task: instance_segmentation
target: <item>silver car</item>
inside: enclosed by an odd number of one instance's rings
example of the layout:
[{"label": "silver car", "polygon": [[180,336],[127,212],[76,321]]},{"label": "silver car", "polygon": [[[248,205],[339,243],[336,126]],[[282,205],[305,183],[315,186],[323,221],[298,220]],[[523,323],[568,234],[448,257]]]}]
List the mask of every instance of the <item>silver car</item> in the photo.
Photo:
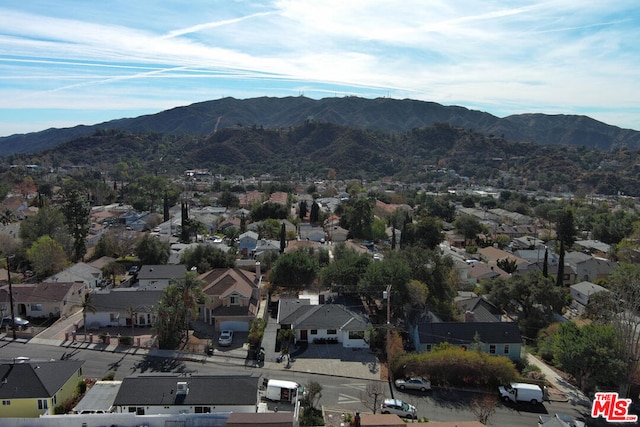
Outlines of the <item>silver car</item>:
[{"label": "silver car", "polygon": [[385,399],[381,405],[380,410],[381,414],[395,414],[403,418],[409,418],[413,419],[417,418],[417,411],[416,407],[405,402],[399,399]]},{"label": "silver car", "polygon": [[219,346],[229,346],[232,344],[233,340],[233,331],[231,330],[223,330],[220,335],[218,339],[218,342]]},{"label": "silver car", "polygon": [[401,379],[397,379],[395,382],[396,387],[401,390],[409,389],[410,390],[418,390],[423,392],[431,390],[431,385],[430,381],[422,378],[416,377],[410,377],[412,378]]}]

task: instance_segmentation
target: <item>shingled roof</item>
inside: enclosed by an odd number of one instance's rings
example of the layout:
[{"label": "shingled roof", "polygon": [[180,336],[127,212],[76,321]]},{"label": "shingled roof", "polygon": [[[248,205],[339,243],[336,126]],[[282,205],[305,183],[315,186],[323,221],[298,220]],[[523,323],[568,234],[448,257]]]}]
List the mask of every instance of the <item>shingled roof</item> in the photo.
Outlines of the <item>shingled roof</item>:
[{"label": "shingled roof", "polygon": [[517,323],[513,322],[440,322],[436,323],[430,322],[421,322],[418,327],[419,339],[421,344],[437,344],[448,342],[455,345],[470,344],[476,342],[476,333],[482,343],[512,343],[514,344],[522,343],[522,338]]},{"label": "shingled roof", "polygon": [[[186,406],[201,405],[236,405],[240,406],[247,405],[258,405],[258,392],[259,376],[215,375],[182,376],[178,375],[142,375],[144,376],[128,377],[124,378],[114,402],[114,406],[155,406],[182,405]],[[178,382],[187,382],[189,388],[186,394],[176,394]]]},{"label": "shingled roof", "polygon": [[0,399],[19,399],[42,398],[49,398],[59,391],[62,386],[81,368],[84,361],[74,360],[68,360],[64,361],[36,361],[9,363],[4,363],[0,364]]}]

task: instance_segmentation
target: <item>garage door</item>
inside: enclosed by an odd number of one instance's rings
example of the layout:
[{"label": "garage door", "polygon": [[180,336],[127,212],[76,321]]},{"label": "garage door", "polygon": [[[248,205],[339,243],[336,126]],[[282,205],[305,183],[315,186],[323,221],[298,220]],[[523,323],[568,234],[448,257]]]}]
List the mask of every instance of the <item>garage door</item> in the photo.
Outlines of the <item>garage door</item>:
[{"label": "garage door", "polygon": [[220,323],[220,330],[232,330],[236,332],[248,332],[249,330],[249,323],[245,321],[226,321]]}]

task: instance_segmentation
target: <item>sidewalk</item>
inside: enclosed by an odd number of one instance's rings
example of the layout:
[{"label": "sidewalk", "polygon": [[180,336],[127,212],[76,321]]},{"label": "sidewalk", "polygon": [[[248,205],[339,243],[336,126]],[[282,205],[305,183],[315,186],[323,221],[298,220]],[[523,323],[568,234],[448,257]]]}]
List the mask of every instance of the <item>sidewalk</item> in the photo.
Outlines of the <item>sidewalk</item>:
[{"label": "sidewalk", "polygon": [[576,387],[571,384],[563,378],[554,370],[541,360],[532,354],[526,353],[526,357],[529,363],[538,367],[544,375],[546,380],[550,383],[549,394],[549,399],[552,401],[562,401],[569,402],[573,405],[579,405],[591,408],[591,400],[586,396]]}]

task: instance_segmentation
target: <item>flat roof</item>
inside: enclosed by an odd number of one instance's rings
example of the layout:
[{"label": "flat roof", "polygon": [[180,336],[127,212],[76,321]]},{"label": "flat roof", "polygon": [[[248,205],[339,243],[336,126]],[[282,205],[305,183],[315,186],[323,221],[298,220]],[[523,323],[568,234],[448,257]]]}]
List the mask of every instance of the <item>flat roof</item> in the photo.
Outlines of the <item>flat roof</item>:
[{"label": "flat roof", "polygon": [[74,412],[81,413],[105,413],[110,412],[118,392],[123,381],[97,381],[86,393],[80,402],[73,408]]}]

